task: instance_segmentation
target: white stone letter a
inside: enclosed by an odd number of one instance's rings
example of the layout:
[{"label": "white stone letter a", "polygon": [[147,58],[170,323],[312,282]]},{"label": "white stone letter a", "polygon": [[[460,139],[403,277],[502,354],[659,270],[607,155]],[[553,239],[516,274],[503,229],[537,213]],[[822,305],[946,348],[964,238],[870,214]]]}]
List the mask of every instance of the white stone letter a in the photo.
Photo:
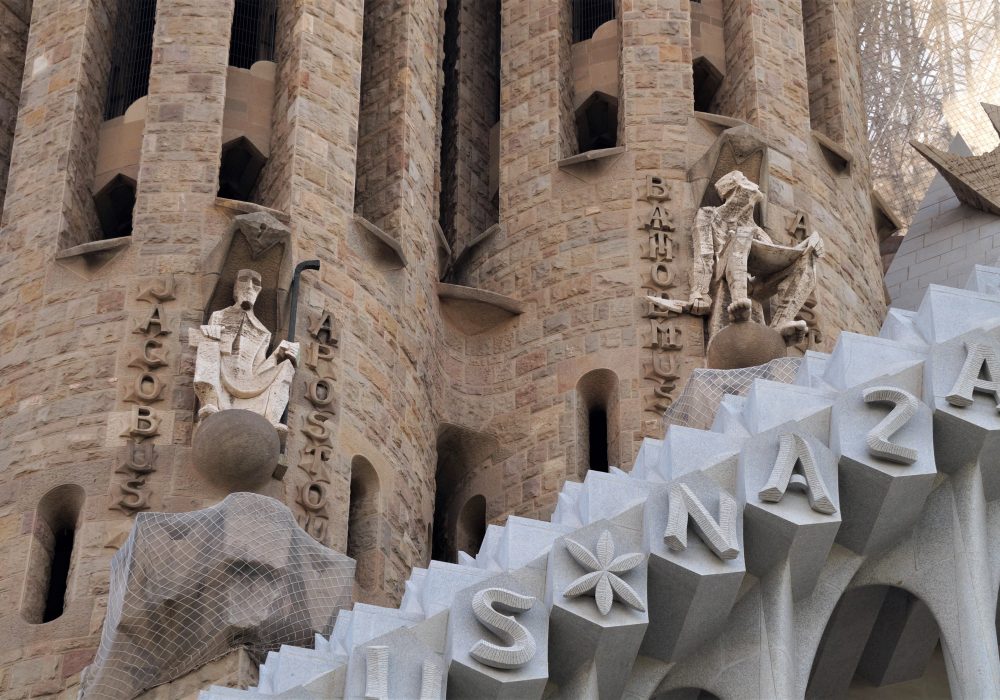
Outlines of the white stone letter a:
[{"label": "white stone letter a", "polygon": [[[826,515],[834,515],[838,510],[828,495],[825,485],[817,467],[812,451],[804,438],[795,434],[785,434],[780,436],[779,452],[768,482],[759,493],[759,497],[762,501],[776,503],[781,501],[790,483],[798,488],[806,491],[810,505],[813,510]],[[801,467],[801,474],[792,474],[797,465]]]},{"label": "white stone letter a", "polygon": [[[983,344],[966,342],[967,357],[951,392],[946,397],[947,402],[956,407],[966,407],[973,404],[973,391],[992,394],[1000,411],[1000,361],[992,348]],[[984,368],[984,363],[987,377],[983,378],[980,376]]]}]

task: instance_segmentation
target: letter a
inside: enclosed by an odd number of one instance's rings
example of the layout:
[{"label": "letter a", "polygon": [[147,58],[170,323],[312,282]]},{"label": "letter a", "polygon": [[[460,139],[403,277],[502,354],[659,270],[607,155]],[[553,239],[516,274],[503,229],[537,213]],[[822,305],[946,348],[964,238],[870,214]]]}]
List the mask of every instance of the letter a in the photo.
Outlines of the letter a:
[{"label": "letter a", "polygon": [[718,522],[713,519],[704,505],[686,484],[675,484],[670,488],[668,525],[664,534],[664,539],[670,549],[676,551],[684,551],[687,547],[687,526],[689,518],[693,519],[697,531],[705,543],[720,559],[727,560],[735,559],[740,553],[736,534],[737,502],[723,490],[719,489],[720,510]]},{"label": "letter a", "polygon": [[[790,482],[806,491],[810,505],[813,510],[823,514],[834,515],[838,510],[829,497],[824,483],[816,465],[815,459],[807,442],[803,437],[793,434],[780,435],[780,444],[779,453],[767,484],[759,493],[759,497],[762,501],[776,503],[781,501]],[[802,474],[793,476],[796,466],[800,466]]]},{"label": "letter a", "polygon": [[[989,346],[983,344],[966,342],[967,357],[951,392],[946,397],[947,402],[956,407],[966,407],[973,404],[973,391],[992,394],[1000,411],[1000,363],[994,350]],[[985,364],[986,378],[980,378]]]}]

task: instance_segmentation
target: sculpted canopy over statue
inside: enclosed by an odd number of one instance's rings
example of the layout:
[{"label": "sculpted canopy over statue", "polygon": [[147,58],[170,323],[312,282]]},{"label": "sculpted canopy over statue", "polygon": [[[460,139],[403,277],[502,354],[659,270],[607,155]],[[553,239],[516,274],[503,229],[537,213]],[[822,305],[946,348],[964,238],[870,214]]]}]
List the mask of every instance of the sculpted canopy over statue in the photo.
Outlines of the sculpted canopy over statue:
[{"label": "sculpted canopy over statue", "polygon": [[824,254],[823,242],[815,232],[793,248],[775,244],[753,218],[755,207],[764,197],[758,186],[738,171],[732,171],[719,179],[715,186],[723,200],[721,206],[701,208],[696,216],[694,230],[694,266],[691,283],[691,297],[684,309],[698,315],[710,314],[710,335],[730,324],[752,320],[764,325],[762,302],[770,299],[771,327],[780,333],[788,345],[802,341],[807,331],[807,323],[795,319],[816,285],[815,260]]},{"label": "sculpted canopy over statue", "polygon": [[299,344],[282,340],[271,356],[266,355],[271,341],[271,333],[252,311],[261,287],[261,276],[253,270],[243,269],[238,272],[233,292],[235,304],[212,313],[208,323],[191,333],[198,336],[194,388],[200,402],[199,419],[221,410],[234,409],[249,410],[264,416],[283,437],[289,429],[280,421],[288,401],[290,386],[294,375],[299,349]]}]

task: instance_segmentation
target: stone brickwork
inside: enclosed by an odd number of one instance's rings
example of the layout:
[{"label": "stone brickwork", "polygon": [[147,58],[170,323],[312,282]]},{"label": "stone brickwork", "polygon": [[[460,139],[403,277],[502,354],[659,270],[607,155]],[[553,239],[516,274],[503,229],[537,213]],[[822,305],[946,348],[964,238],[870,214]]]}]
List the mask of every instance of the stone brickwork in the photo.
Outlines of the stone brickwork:
[{"label": "stone brickwork", "polygon": [[0,3],[0,71],[0,209],[2,209],[6,188],[8,169],[23,75],[25,54],[31,11],[31,0],[6,0]]},{"label": "stone brickwork", "polygon": [[[398,602],[410,571],[430,558],[435,525],[456,529],[463,506],[482,496],[488,522],[552,513],[562,483],[585,476],[589,408],[607,408],[609,462],[629,470],[644,436],[660,436],[662,410],[704,356],[703,320],[691,315],[654,314],[645,295],[687,296],[691,222],[704,192],[693,175],[724,129],[740,120],[767,145],[768,198],[763,224],[780,244],[795,238],[789,221],[803,211],[828,244],[817,298],[823,349],[843,330],[874,331],[884,313],[857,70],[851,47],[851,0],[836,1],[843,148],[853,159],[848,173],[834,169],[811,133],[802,15],[794,0],[726,2],[721,24],[711,24],[712,43],[724,39],[725,80],[712,108],[729,121],[693,117],[691,69],[695,26],[703,40],[708,29],[687,0],[620,0],[616,20],[620,39],[618,148],[582,163],[577,154],[570,0],[513,0],[491,17],[488,3],[460,3],[458,146],[452,202],[457,243],[482,233],[497,216],[501,227],[459,259],[463,244],[448,258],[434,228],[441,219],[444,11],[437,0],[294,0],[279,3],[271,151],[250,204],[217,200],[232,1],[159,0],[132,237],[79,250],[99,237],[91,194],[117,1],[35,0],[0,238],[0,562],[0,623],[11,641],[0,653],[0,696],[18,698],[60,691],[90,659],[103,622],[111,554],[123,542],[134,510],[188,511],[218,503],[225,495],[190,464],[195,404],[189,331],[205,319],[204,264],[238,213],[265,210],[290,228],[294,262],[318,258],[321,270],[303,274],[296,335],[305,353],[291,390],[286,475],[261,490],[284,501],[315,538],[342,552],[350,548],[360,561],[356,600]],[[24,587],[39,577],[27,568],[37,505],[51,487],[76,483],[86,494],[63,616],[40,627],[20,615]],[[496,20],[501,26],[499,213],[490,201],[486,137],[496,111],[491,83]],[[463,316],[438,283],[449,264],[471,311]],[[142,477],[128,440],[155,445],[155,469]],[[149,368],[135,358],[152,338],[164,360]],[[317,381],[333,387],[333,401],[316,401]],[[351,503],[351,483],[365,485],[365,501]],[[135,389],[150,372],[159,391]],[[355,220],[355,211],[377,226],[379,235]]]}]

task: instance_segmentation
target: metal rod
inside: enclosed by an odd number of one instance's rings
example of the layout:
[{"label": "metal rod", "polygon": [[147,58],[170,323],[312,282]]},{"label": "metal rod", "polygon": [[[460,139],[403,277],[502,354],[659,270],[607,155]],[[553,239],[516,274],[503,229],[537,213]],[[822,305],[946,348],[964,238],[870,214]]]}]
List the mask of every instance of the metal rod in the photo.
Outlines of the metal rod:
[{"label": "metal rod", "polygon": [[290,293],[290,315],[287,340],[294,343],[296,329],[298,295],[301,273],[306,270],[320,270],[320,260],[309,260],[298,263],[294,270]]}]

